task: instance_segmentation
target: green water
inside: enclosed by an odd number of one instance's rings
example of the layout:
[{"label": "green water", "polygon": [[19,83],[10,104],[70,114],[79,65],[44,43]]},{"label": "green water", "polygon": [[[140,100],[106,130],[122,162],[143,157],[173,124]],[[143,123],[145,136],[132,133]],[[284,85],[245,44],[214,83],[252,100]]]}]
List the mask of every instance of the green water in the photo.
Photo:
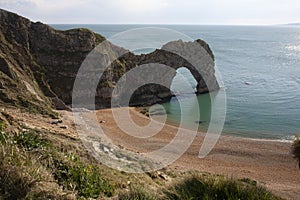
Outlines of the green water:
[{"label": "green water", "polygon": [[[208,94],[203,94],[205,95],[201,95],[197,96],[197,101],[194,100],[196,99],[191,98],[190,99],[188,95],[180,97],[177,98],[181,98],[182,104],[180,105],[178,100],[175,96],[170,102],[163,104],[163,105],[168,115],[167,116],[167,121],[171,123],[178,124],[179,124],[181,120],[181,116],[183,116],[183,120],[184,120],[182,124],[184,128],[188,128],[192,125],[196,123],[197,124],[199,124],[199,130],[203,131],[207,131],[211,116],[211,104],[210,95]],[[200,119],[194,109],[197,105],[198,106],[200,111]]]}]

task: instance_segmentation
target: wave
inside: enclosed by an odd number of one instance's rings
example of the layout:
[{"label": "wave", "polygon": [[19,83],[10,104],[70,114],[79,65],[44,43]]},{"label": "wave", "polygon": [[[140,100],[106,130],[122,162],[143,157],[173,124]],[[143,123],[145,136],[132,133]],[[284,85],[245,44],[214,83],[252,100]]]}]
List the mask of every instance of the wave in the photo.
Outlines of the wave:
[{"label": "wave", "polygon": [[300,52],[300,45],[289,45],[285,47],[287,50]]}]

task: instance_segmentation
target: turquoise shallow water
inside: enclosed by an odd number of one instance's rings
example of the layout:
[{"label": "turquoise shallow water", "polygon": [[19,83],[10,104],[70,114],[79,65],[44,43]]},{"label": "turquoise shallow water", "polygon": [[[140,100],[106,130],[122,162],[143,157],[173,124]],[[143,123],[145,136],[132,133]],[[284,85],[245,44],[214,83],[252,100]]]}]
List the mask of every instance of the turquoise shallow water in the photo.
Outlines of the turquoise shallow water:
[{"label": "turquoise shallow water", "polygon": [[[283,139],[291,138],[296,133],[300,133],[300,27],[293,26],[207,26],[160,25],[156,26],[173,29],[181,32],[189,36],[194,39],[201,38],[208,42],[214,53],[216,58],[216,64],[222,76],[227,95],[227,112],[225,125],[223,131],[224,134],[238,135],[245,137]],[[185,98],[185,104],[182,113],[180,111],[177,99],[173,98],[170,103],[163,104],[168,113],[168,120],[179,124],[180,115],[182,115],[192,123],[196,123],[193,117],[193,102],[190,102],[189,95],[179,91],[179,98]],[[133,28],[147,27],[147,25],[52,25],[56,28],[63,30],[78,27],[86,27],[107,37],[109,37],[117,33]],[[208,95],[200,95],[198,99],[201,111],[201,120],[200,129],[205,130],[210,118],[210,101]],[[182,73],[193,83],[193,78],[188,71],[182,69],[178,71]],[[173,87],[176,90],[180,89],[180,79],[175,77]]]}]

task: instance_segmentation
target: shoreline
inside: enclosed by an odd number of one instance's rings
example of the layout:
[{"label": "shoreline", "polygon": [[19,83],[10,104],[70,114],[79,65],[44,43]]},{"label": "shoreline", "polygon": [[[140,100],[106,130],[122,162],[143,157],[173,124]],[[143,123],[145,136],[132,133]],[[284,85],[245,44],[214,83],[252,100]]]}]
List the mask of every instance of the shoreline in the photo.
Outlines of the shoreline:
[{"label": "shoreline", "polygon": [[[240,138],[242,138],[247,139],[255,141],[266,141],[275,142],[292,143],[294,140],[295,136],[288,136],[292,139],[284,139],[266,138],[249,137],[245,137],[229,133],[223,133],[222,131],[221,136],[229,137]],[[142,113],[143,110],[148,109],[148,107],[130,107],[132,108],[139,114],[143,117],[145,117],[148,119],[150,119],[150,117],[145,114]],[[175,122],[169,121],[171,120],[166,120],[166,122],[165,123],[170,126],[172,126],[175,128],[179,128],[179,124]],[[200,130],[198,130],[198,132],[205,133],[204,131]],[[163,122],[157,121],[158,123],[162,123]],[[187,129],[188,131],[188,128],[184,128],[182,129]],[[251,132],[250,130],[249,132]]]},{"label": "shoreline", "polygon": [[[200,148],[204,138],[204,133],[198,132],[191,145],[180,158],[166,168],[175,171],[183,171],[196,170],[216,174],[220,174],[228,177],[239,178],[249,178],[256,181],[260,185],[264,186],[271,191],[280,196],[289,199],[293,199],[300,195],[300,181],[298,178],[300,175],[300,171],[297,167],[297,162],[291,154],[291,143],[282,141],[247,138],[232,136],[221,135],[217,143],[210,153],[205,158],[201,159],[198,156]],[[96,111],[98,120],[104,120],[107,122],[100,125],[106,133],[115,144],[137,152],[150,152],[158,149],[169,143],[173,139],[175,134],[179,129],[172,125],[166,124],[162,130],[154,136],[145,140],[132,137],[122,132],[115,123],[111,115],[111,109],[105,109]],[[135,123],[146,126],[149,122],[149,118],[138,112],[134,107],[129,108],[132,119]]]}]

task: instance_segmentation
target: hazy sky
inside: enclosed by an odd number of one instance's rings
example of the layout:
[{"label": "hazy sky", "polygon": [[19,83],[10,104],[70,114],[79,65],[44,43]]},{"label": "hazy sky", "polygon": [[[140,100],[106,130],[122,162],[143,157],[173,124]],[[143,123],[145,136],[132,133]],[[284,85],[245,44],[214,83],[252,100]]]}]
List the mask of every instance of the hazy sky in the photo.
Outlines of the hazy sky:
[{"label": "hazy sky", "polygon": [[256,24],[260,25],[267,24],[282,24],[287,23],[300,22],[300,0],[212,0],[0,0],[0,8],[12,11],[29,18],[34,21],[41,21],[47,23],[71,23],[80,24],[88,23],[105,24],[109,23],[130,24],[243,24],[247,25],[252,24]]}]

